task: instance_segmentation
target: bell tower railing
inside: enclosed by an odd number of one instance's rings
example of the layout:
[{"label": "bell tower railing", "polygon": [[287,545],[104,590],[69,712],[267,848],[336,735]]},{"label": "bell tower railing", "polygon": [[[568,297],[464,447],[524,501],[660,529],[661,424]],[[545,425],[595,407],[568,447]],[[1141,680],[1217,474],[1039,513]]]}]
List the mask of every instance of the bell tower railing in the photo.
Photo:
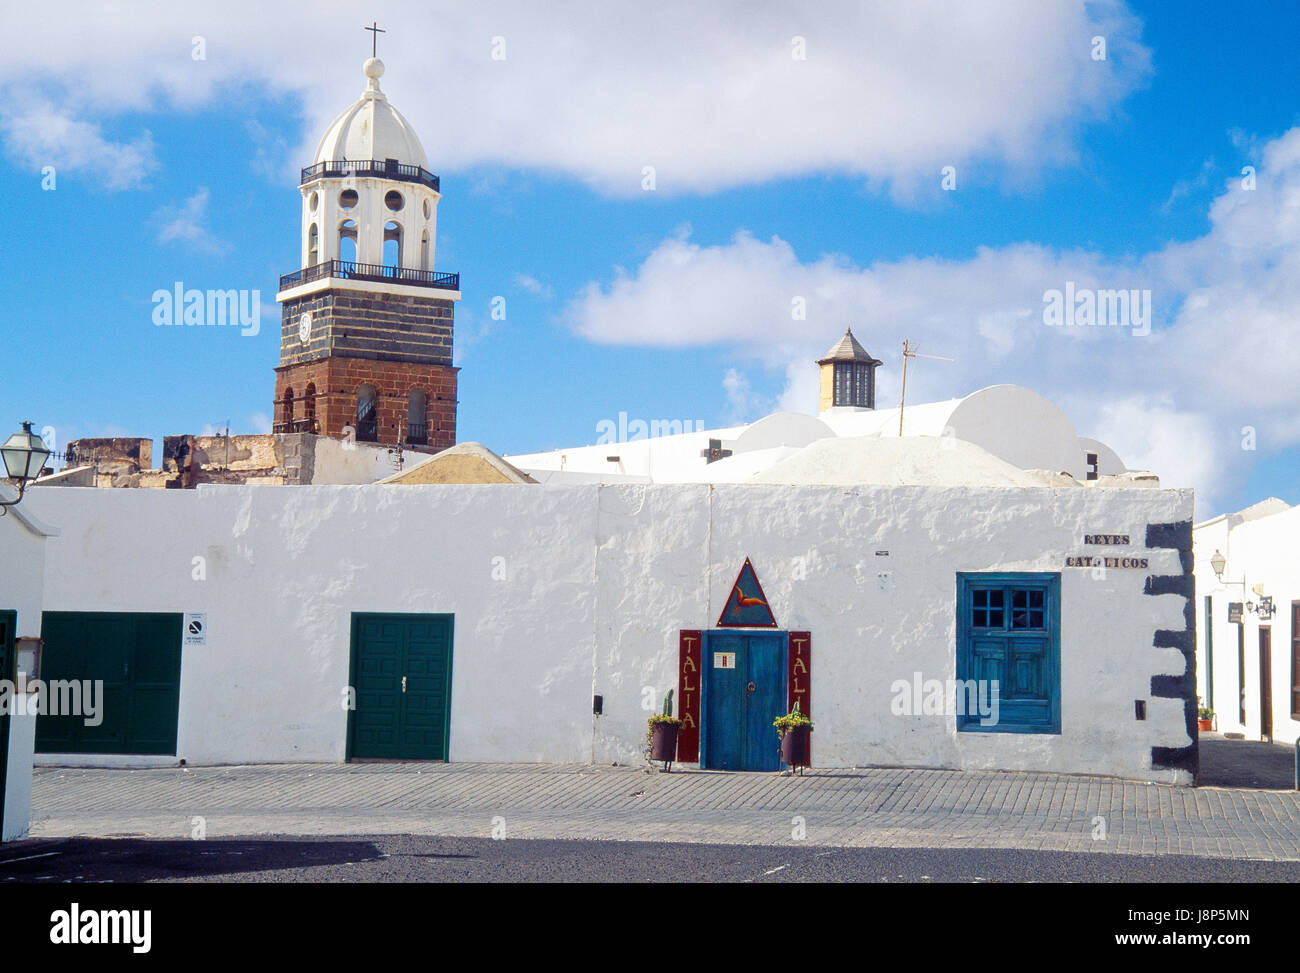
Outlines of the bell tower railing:
[{"label": "bell tower railing", "polygon": [[279,290],[283,290],[324,278],[330,278],[407,284],[417,286],[454,290],[459,290],[459,273],[448,273],[338,260],[327,260],[279,277]]},{"label": "bell tower railing", "polygon": [[369,176],[421,184],[439,192],[439,177],[419,166],[399,163],[395,160],[334,160],[314,164],[301,170],[300,186],[321,178],[339,178],[351,176]]}]

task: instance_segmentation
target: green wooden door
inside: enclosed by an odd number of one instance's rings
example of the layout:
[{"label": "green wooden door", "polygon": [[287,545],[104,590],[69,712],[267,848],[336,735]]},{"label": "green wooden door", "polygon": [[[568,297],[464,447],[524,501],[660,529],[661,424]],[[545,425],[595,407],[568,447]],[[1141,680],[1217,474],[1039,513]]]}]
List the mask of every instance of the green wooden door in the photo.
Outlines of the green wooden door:
[{"label": "green wooden door", "polygon": [[[59,680],[81,682],[82,713],[41,714],[37,721],[35,750],[39,753],[83,753],[169,755],[176,754],[182,641],[182,614],[176,613],[45,612],[42,617],[43,656],[41,677],[55,697]],[[98,714],[88,712],[87,699],[98,698]],[[103,689],[88,697],[85,689],[96,684]]]},{"label": "green wooden door", "polygon": [[356,690],[355,708],[349,715],[348,758],[411,759],[448,759],[453,615],[397,614],[354,614],[352,622],[351,684]]}]

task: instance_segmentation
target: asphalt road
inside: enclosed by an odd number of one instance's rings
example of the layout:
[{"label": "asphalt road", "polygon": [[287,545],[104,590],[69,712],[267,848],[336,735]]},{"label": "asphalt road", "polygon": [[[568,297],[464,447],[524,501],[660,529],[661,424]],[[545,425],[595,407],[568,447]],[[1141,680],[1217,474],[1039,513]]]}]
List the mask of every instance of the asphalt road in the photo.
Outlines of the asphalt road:
[{"label": "asphalt road", "polygon": [[129,882],[171,881],[284,883],[307,882],[419,882],[423,883],[616,882],[832,882],[893,883],[959,882],[1216,883],[1300,882],[1300,862],[1274,862],[1168,855],[1153,856],[984,849],[864,848],[691,844],[573,840],[533,840],[386,835],[337,837],[266,836],[199,840],[122,838],[37,839],[0,848],[0,883]]}]

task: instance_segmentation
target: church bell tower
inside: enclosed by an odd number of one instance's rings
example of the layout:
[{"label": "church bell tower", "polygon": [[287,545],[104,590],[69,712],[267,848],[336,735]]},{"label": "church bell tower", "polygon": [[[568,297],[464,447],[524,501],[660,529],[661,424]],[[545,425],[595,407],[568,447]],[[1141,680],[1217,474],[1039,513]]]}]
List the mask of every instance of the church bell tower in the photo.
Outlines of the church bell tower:
[{"label": "church bell tower", "polygon": [[280,363],[276,370],[273,429],[277,432],[307,432],[364,442],[397,443],[439,451],[456,443],[457,369],[452,365],[453,309],[460,296],[458,274],[434,271],[439,178],[430,172],[423,146],[408,122],[388,101],[378,82],[386,67],[376,56],[365,61],[366,90],[327,129],[309,166],[301,170],[302,221],[300,270],[280,277],[277,299],[282,308]]}]

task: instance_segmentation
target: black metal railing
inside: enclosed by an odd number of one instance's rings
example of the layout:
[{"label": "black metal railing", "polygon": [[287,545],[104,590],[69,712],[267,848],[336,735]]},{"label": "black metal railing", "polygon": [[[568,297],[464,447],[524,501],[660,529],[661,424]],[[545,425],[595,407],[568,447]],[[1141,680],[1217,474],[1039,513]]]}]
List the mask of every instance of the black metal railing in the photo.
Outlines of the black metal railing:
[{"label": "black metal railing", "polygon": [[453,290],[459,290],[459,275],[455,273],[443,273],[380,265],[364,264],[352,261],[328,260],[280,277],[279,285],[280,290],[328,277],[342,279],[387,282]]},{"label": "black metal railing", "polygon": [[367,416],[358,416],[355,421],[355,440],[362,442],[376,442],[378,438],[378,426],[377,417],[372,413]]},{"label": "black metal railing", "polygon": [[428,445],[428,423],[408,422],[406,430],[406,443],[413,445]]},{"label": "black metal railing", "polygon": [[272,433],[318,433],[318,421],[313,418],[304,418],[274,422]]},{"label": "black metal railing", "polygon": [[425,185],[437,192],[439,188],[439,177],[419,166],[399,163],[395,160],[334,160],[315,164],[301,170],[300,186],[320,178],[338,178],[350,176],[373,176]]}]

